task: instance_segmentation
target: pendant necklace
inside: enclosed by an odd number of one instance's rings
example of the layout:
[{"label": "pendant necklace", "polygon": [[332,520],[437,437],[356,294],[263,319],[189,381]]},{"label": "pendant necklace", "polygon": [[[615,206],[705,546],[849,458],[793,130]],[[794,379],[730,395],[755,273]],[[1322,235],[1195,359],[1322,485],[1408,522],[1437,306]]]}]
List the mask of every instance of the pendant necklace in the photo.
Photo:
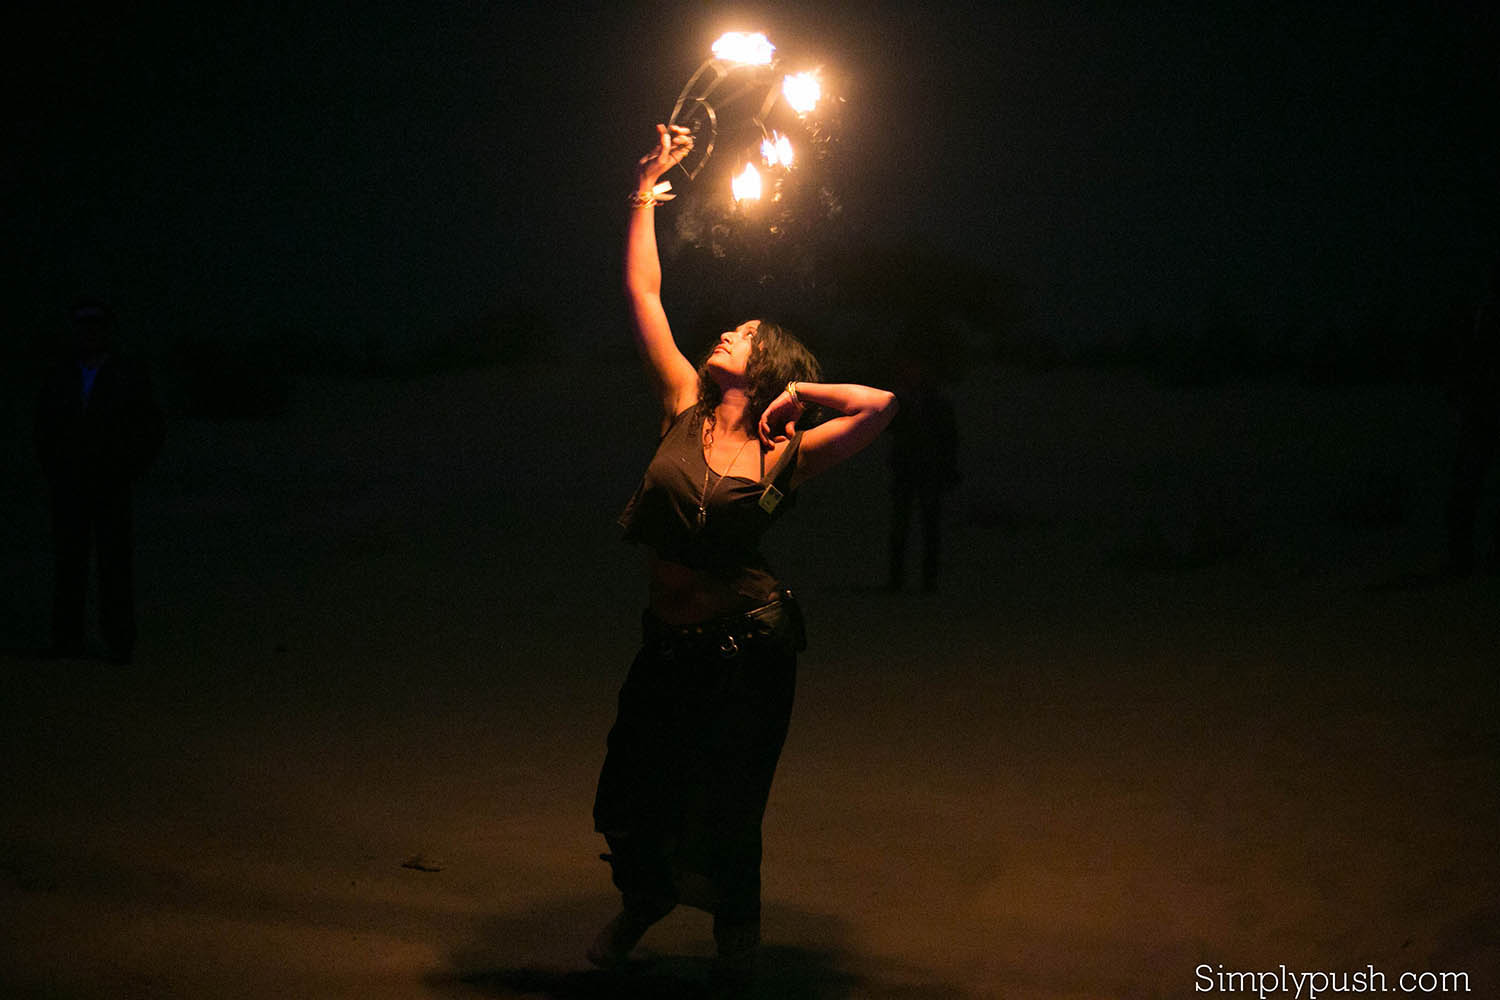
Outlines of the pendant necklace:
[{"label": "pendant necklace", "polygon": [[[700,497],[700,502],[698,506],[697,526],[700,531],[706,525],[707,515],[707,506],[712,493],[709,483],[709,475],[712,470],[708,460],[709,456],[706,448],[704,452],[705,470],[704,482]],[[747,439],[734,454],[728,468],[731,472],[738,459],[752,439]],[[726,474],[719,474],[712,485],[715,490]]]}]

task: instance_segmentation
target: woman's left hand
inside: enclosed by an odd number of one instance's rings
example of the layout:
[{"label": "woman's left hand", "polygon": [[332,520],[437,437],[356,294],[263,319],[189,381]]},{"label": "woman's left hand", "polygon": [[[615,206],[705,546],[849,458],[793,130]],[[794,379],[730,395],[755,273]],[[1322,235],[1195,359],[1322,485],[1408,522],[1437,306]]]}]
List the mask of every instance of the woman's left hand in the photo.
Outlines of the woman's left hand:
[{"label": "woman's left hand", "polygon": [[768,448],[779,442],[789,440],[796,432],[796,423],[804,409],[803,403],[793,398],[788,392],[784,391],[767,406],[761,417],[759,425],[759,436],[763,445]]}]

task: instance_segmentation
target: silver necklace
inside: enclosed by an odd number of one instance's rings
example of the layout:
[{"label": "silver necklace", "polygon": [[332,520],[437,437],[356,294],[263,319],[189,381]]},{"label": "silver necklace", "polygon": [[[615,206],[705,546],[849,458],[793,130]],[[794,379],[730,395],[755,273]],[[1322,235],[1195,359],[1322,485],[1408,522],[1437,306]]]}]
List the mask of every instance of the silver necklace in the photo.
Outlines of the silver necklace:
[{"label": "silver necklace", "polygon": [[[706,524],[707,518],[707,507],[712,491],[709,484],[709,479],[711,468],[709,461],[709,449],[712,443],[710,438],[710,445],[704,449],[705,472],[703,488],[700,493],[700,501],[698,507],[697,526],[700,531]],[[747,438],[735,453],[728,467],[731,472],[738,459],[752,439]],[[727,473],[718,475],[713,484],[712,489],[716,489]]]}]

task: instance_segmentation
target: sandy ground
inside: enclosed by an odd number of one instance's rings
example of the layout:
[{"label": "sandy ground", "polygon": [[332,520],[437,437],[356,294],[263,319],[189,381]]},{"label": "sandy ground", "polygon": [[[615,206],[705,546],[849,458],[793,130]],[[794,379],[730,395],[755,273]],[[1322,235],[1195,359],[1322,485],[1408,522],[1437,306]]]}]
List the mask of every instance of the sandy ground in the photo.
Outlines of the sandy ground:
[{"label": "sandy ground", "polygon": [[[884,487],[878,451],[809,486],[770,551],[808,608],[811,633],[790,737],[766,820],[765,998],[1181,998],[1214,995],[1200,970],[1381,971],[1393,993],[1403,971],[1465,972],[1471,996],[1500,996],[1500,581],[1442,579],[1440,515],[1451,423],[1434,392],[1400,387],[1317,390],[1277,381],[1174,390],[1129,373],[988,371],[958,387],[966,478],[949,511],[948,567],[938,594],[884,594]],[[648,962],[624,977],[589,971],[581,951],[615,906],[588,810],[644,590],[639,554],[616,542],[613,521],[651,447],[636,371],[625,364],[584,385],[564,370],[481,371],[402,382],[305,381],[284,420],[215,424],[179,420],[138,501],[141,644],[135,666],[37,660],[48,581],[44,503],[26,464],[24,404],[8,408],[2,541],[12,583],[1,611],[5,773],[0,854],[0,991],[6,997],[698,997],[712,950],[707,916],[680,909],[647,937]]]}]

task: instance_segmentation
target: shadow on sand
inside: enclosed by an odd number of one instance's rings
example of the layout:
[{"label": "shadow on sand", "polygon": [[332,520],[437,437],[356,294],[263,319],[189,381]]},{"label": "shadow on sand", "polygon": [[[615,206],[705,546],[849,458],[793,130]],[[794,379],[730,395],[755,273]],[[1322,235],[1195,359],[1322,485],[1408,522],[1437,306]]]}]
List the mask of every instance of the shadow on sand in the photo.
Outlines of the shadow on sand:
[{"label": "shadow on sand", "polygon": [[[565,968],[543,962],[508,963],[506,955],[538,954],[541,937],[576,933],[586,916],[597,923],[599,904],[579,899],[487,921],[479,943],[452,956],[450,972],[429,978],[426,984],[444,995],[549,1000],[702,1000],[726,995],[715,990],[712,959],[704,955],[669,955],[652,953],[650,936],[637,953],[645,956],[616,971],[590,969],[580,954],[576,968]],[[939,982],[928,972],[904,969],[853,972],[873,964],[838,945],[847,935],[840,920],[827,915],[768,905],[764,923],[778,935],[807,941],[805,945],[763,944],[754,985],[732,996],[756,1000],[958,1000],[964,995],[957,987]]]}]

